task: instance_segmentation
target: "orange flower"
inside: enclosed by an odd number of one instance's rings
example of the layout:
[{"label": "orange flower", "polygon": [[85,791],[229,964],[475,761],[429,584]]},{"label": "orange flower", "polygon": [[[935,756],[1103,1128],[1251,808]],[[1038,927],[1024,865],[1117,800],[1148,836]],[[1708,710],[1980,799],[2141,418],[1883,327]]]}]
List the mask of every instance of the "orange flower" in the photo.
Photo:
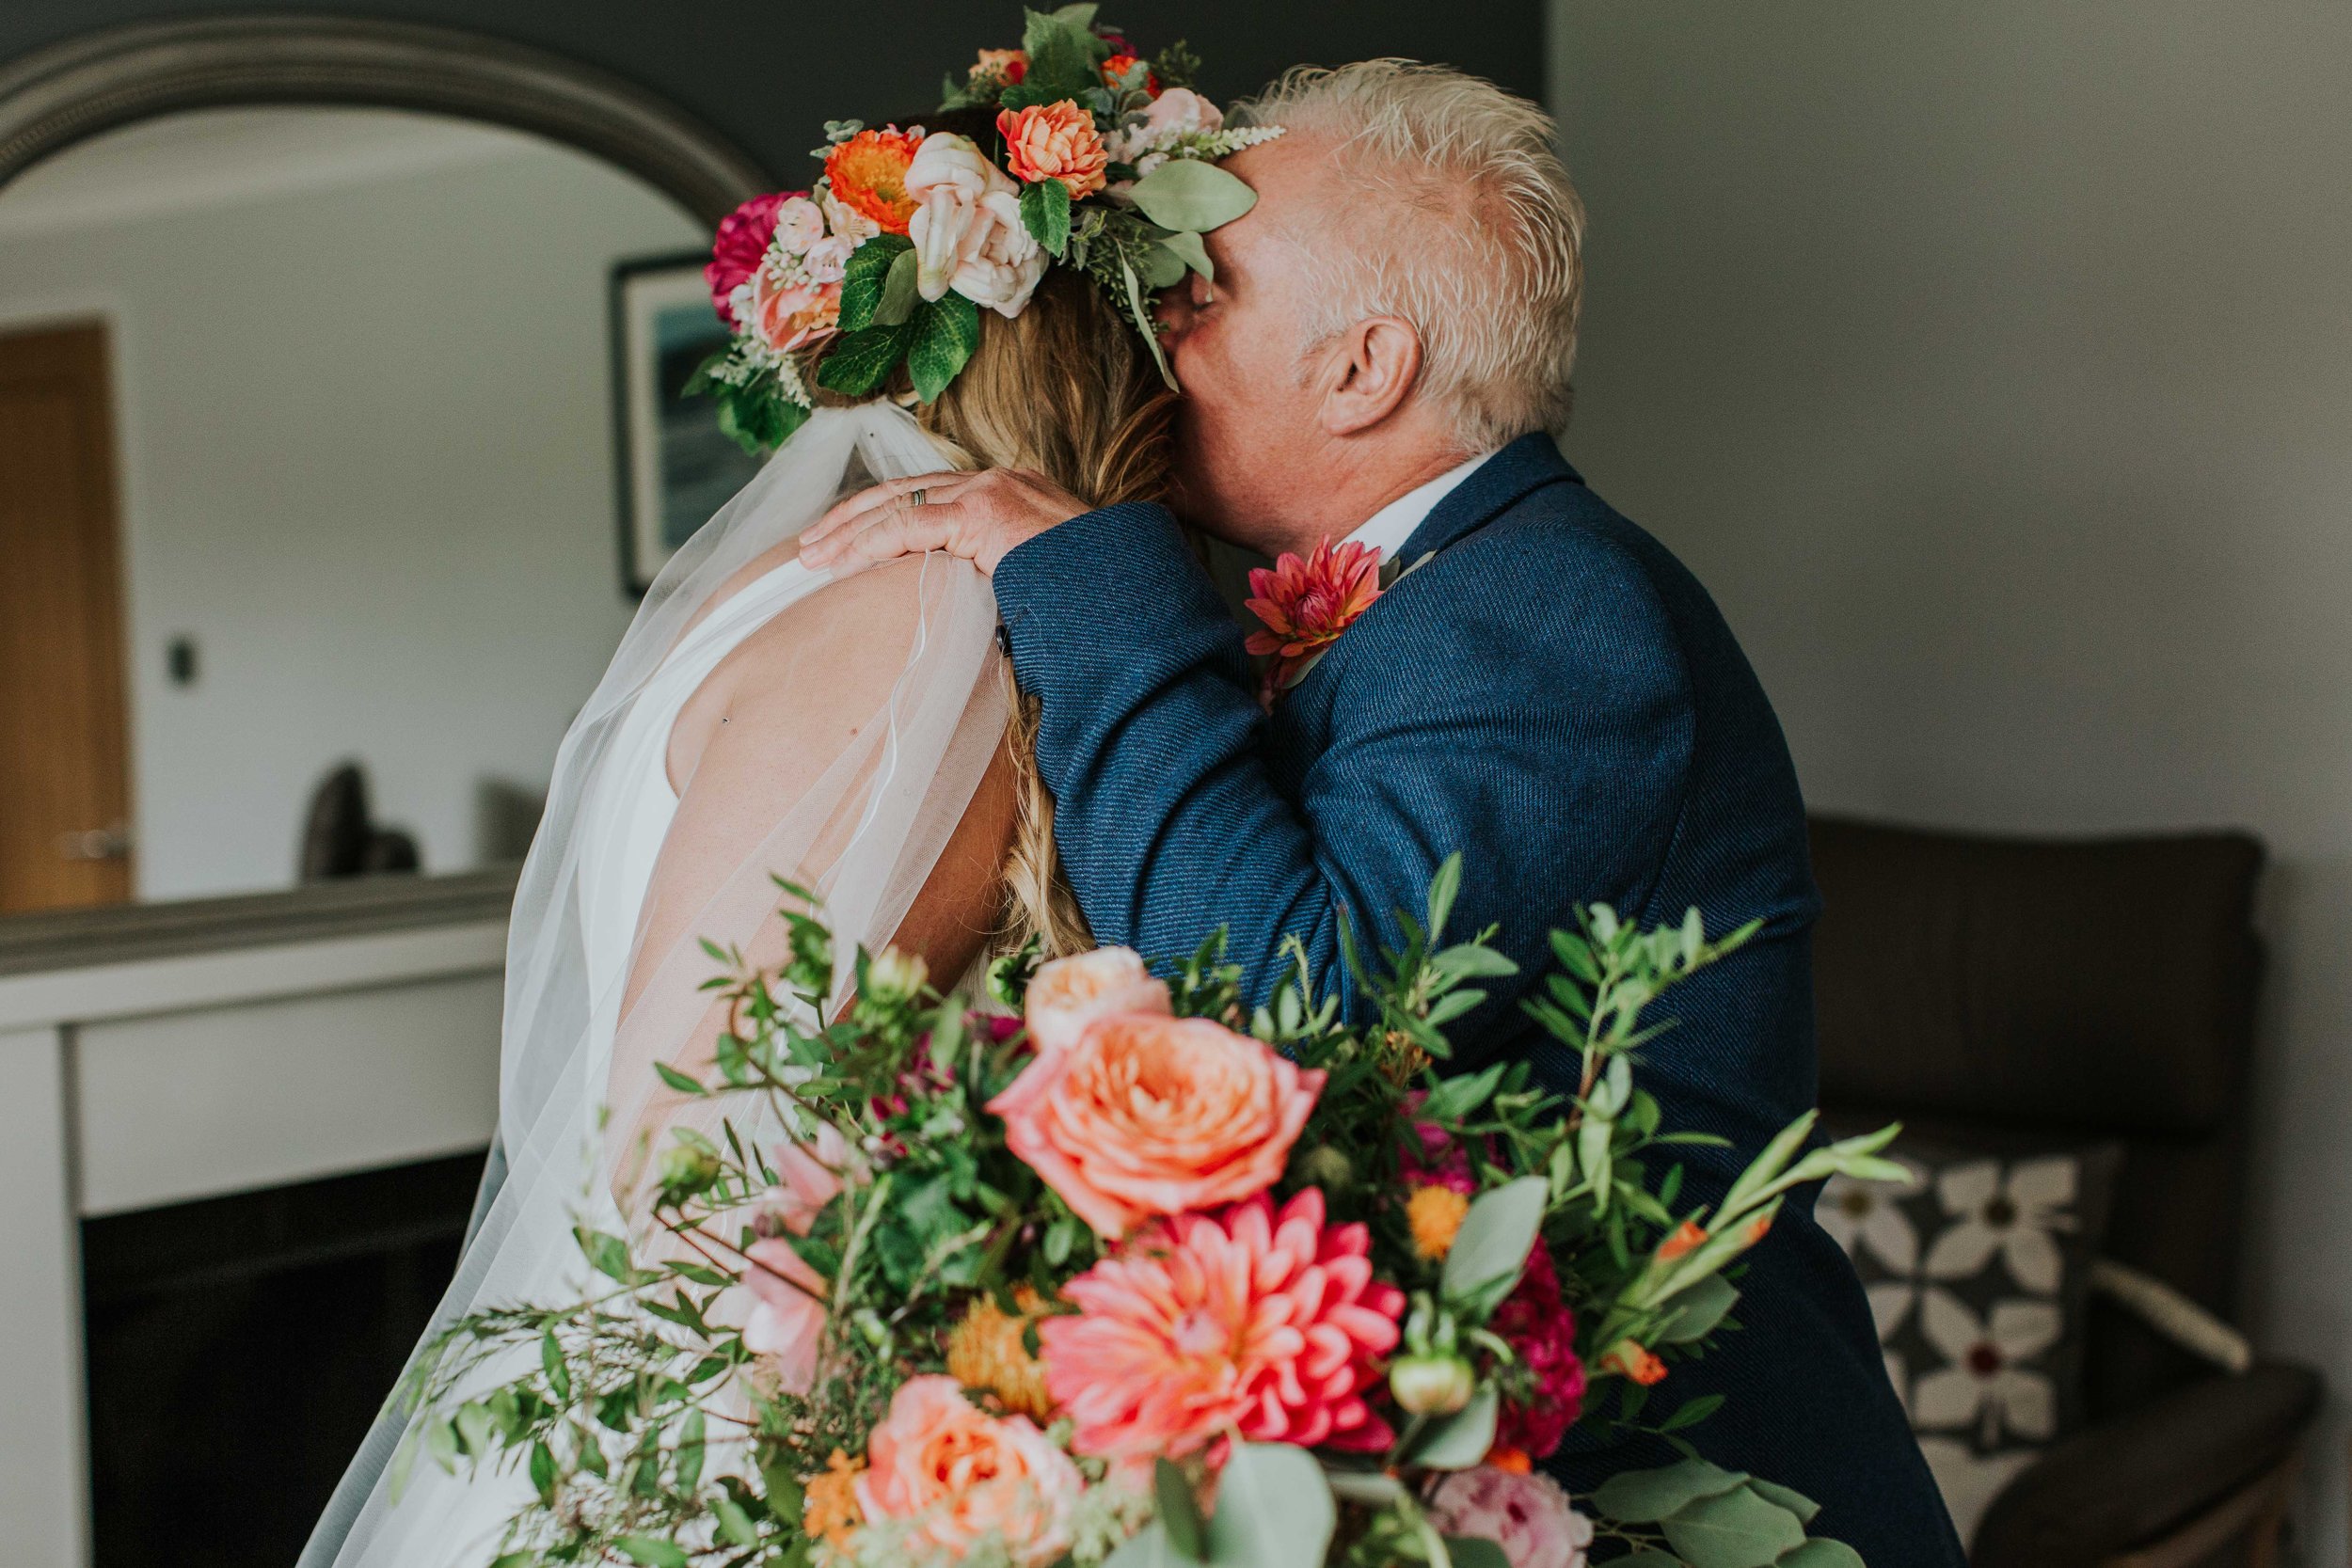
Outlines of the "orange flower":
[{"label": "orange flower", "polygon": [[1532,1459],[1524,1450],[1499,1445],[1486,1455],[1484,1464],[1491,1467],[1512,1475],[1525,1476],[1532,1473]]},{"label": "orange flower", "polygon": [[1379,1380],[1377,1362],[1398,1344],[1404,1291],[1373,1276],[1368,1227],[1361,1224],[1329,1226],[1321,1190],[1308,1187],[1277,1211],[1264,1194],[1218,1213],[1188,1213],[1131,1242],[1064,1288],[1079,1313],[1048,1318],[1038,1329],[1050,1388],[1058,1408],[1074,1422],[1072,1445],[1079,1453],[1118,1460],[1196,1452],[1230,1430],[1248,1440],[1364,1451],[1386,1448],[1395,1435],[1364,1396]]},{"label": "orange flower", "polygon": [[1375,601],[1381,592],[1378,580],[1379,552],[1373,546],[1352,542],[1335,543],[1327,537],[1303,562],[1295,553],[1283,552],[1273,569],[1252,568],[1248,578],[1253,595],[1246,605],[1269,629],[1249,635],[1246,645],[1251,654],[1274,656],[1261,698],[1269,705],[1274,695],[1296,683],[1309,664]]},{"label": "orange flower", "polygon": [[933,1374],[914,1377],[898,1388],[885,1419],[868,1435],[868,1467],[854,1478],[856,1499],[866,1521],[895,1520],[914,1526],[904,1541],[911,1556],[930,1560],[927,1547],[951,1559],[962,1558],[979,1541],[995,1538],[1022,1568],[1041,1568],[1059,1560],[1072,1544],[1072,1515],[1085,1481],[1072,1459],[1025,1417],[993,1418],[972,1405],[952,1377]]},{"label": "orange flower", "polygon": [[855,1489],[856,1477],[865,1467],[864,1461],[852,1460],[838,1447],[830,1454],[827,1470],[806,1481],[802,1529],[807,1537],[823,1539],[836,1547],[846,1547],[854,1528],[863,1522]]},{"label": "orange flower", "polygon": [[1151,975],[1140,957],[1128,947],[1107,947],[1052,960],[1041,966],[1026,990],[1024,1002],[1025,1025],[1036,1051],[1041,1053],[1072,1046],[1094,1019],[1117,1012],[1172,1013],[1168,985]]},{"label": "orange flower", "polygon": [[1694,1221],[1685,1220],[1657,1249],[1657,1258],[1661,1261],[1672,1261],[1687,1255],[1708,1240],[1708,1233]]},{"label": "orange flower", "polygon": [[1618,1372],[1643,1387],[1653,1386],[1667,1376],[1667,1368],[1655,1354],[1633,1340],[1626,1338],[1602,1355],[1599,1362],[1603,1369]]},{"label": "orange flower", "polygon": [[1438,1184],[1414,1186],[1406,1209],[1416,1254],[1426,1261],[1440,1261],[1447,1256],[1470,1207],[1469,1196]]},{"label": "orange flower", "polygon": [[[1132,54],[1121,53],[1113,55],[1103,62],[1101,72],[1104,85],[1116,87],[1139,62],[1139,57]],[[1147,72],[1145,78],[1145,88],[1150,97],[1156,99],[1161,93],[1161,85],[1155,74]]]},{"label": "orange flower", "polygon": [[1072,1047],[1038,1057],[987,1108],[1005,1121],[1008,1145],[1102,1236],[1116,1239],[1153,1215],[1170,1215],[1257,1196],[1279,1179],[1327,1076],[1301,1069],[1263,1043],[1210,1021],[1130,1011],[1097,1019]]},{"label": "orange flower", "polygon": [[905,192],[905,174],[921,138],[919,135],[901,133],[894,126],[880,130],[866,130],[834,146],[826,156],[825,166],[834,198],[889,232],[904,235],[915,207]]},{"label": "orange flower", "polygon": [[1006,1313],[991,1296],[979,1296],[947,1336],[946,1371],[968,1390],[994,1393],[1010,1412],[1042,1421],[1052,1417],[1042,1364],[1029,1353],[1024,1341],[1028,1326],[1045,1315],[1043,1300],[1034,1289],[1023,1284],[1013,1293],[1018,1315]]},{"label": "orange flower", "polygon": [[1016,110],[1000,110],[996,124],[1008,146],[1007,162],[1013,174],[1025,182],[1033,183],[1058,178],[1076,200],[1104,188],[1108,157],[1090,114],[1072,101],[1065,101]]},{"label": "orange flower", "polygon": [[968,81],[976,86],[985,82],[993,82],[1007,86],[1018,85],[1024,80],[1028,63],[1025,52],[1019,49],[983,49],[978,52],[977,61],[968,73]]}]

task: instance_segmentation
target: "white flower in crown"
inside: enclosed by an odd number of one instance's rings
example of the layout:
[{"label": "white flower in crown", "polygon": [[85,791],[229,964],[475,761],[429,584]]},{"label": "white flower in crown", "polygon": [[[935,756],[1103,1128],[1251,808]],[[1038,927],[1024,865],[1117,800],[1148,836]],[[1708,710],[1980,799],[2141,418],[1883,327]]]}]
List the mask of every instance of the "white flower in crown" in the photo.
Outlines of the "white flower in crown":
[{"label": "white flower in crown", "polygon": [[1050,259],[1026,230],[1019,211],[1019,185],[968,138],[942,132],[925,137],[905,172],[905,192],[915,207],[907,230],[917,259],[917,291],[925,300],[936,301],[951,290],[1008,318],[1020,314],[1044,272]]},{"label": "white flower in crown", "polygon": [[1937,1194],[1946,1212],[1960,1219],[1931,1243],[1923,1270],[1934,1279],[1962,1279],[1977,1274],[1999,1251],[2019,1286],[2041,1294],[2058,1291],[2063,1262],[2052,1232],[2073,1230],[2075,1222],[2070,1211],[2076,1197],[2076,1162],[2065,1156],[2017,1161],[2004,1172],[2000,1162],[1990,1160],[1949,1165],[1938,1176]]},{"label": "white flower in crown", "polygon": [[2025,1364],[2052,1348],[2061,1336],[2062,1316],[2054,1303],[2014,1298],[1994,1303],[1987,1319],[1981,1320],[1947,1291],[1931,1286],[1923,1294],[1920,1309],[1921,1334],[1949,1364],[1919,1377],[1912,1392],[1913,1421],[1921,1429],[1948,1429],[1979,1423],[1981,1448],[1995,1447],[2004,1429],[2036,1442],[2050,1439],[2056,1429],[2055,1391],[2048,1372]]}]

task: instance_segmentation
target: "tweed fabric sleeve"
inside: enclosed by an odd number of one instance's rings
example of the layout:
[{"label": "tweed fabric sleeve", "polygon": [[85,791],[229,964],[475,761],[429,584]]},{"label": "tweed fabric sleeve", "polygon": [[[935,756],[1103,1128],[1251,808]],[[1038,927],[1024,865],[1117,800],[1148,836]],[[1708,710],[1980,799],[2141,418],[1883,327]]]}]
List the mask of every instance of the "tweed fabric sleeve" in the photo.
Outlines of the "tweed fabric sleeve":
[{"label": "tweed fabric sleeve", "polygon": [[[1457,933],[1497,921],[1528,985],[1539,971],[1549,914],[1565,901],[1607,898],[1630,912],[1640,908],[1672,832],[1692,738],[1688,686],[1645,580],[1603,542],[1552,528],[1537,540],[1505,517],[1398,582],[1350,629],[1269,722],[1255,702],[1241,634],[1163,508],[1129,504],[1090,514],[1026,542],[1000,562],[995,584],[1021,684],[1042,699],[1038,766],[1057,800],[1057,835],[1071,879],[1100,942],[1131,944],[1152,957],[1185,952],[1222,924],[1254,996],[1270,990],[1283,936],[1304,942],[1321,989],[1341,990],[1341,917],[1391,937],[1393,909],[1420,910],[1431,875],[1450,852],[1467,859]],[[1507,984],[1482,1011],[1509,1006]]]}]

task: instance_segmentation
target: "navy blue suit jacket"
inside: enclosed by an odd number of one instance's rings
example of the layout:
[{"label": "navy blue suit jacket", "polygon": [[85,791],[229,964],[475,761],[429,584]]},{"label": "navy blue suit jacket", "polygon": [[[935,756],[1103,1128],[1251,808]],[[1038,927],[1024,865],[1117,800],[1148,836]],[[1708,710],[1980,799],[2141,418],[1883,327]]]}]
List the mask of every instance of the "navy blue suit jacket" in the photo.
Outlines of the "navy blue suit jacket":
[{"label": "navy blue suit jacket", "polygon": [[[1524,1053],[1549,1085],[1572,1092],[1580,1064],[1520,1012],[1516,1001],[1550,968],[1546,935],[1597,900],[1645,924],[1677,920],[1694,904],[1713,933],[1760,917],[1766,928],[1746,949],[1672,991],[1662,1010],[1679,1022],[1645,1050],[1645,1080],[1673,1125],[1723,1134],[1732,1148],[1690,1150],[1688,1197],[1709,1202],[1767,1139],[1815,1102],[1809,932],[1817,909],[1798,785],[1775,716],[1730,631],[1700,585],[1659,543],[1600,501],[1540,433],[1504,447],[1442,499],[1399,554],[1418,566],[1387,590],[1268,717],[1258,708],[1240,630],[1164,508],[1130,503],[1090,513],[1025,542],[1001,562],[994,584],[1020,684],[1042,700],[1036,760],[1057,802],[1057,841],[1097,940],[1163,956],[1187,952],[1221,924],[1258,993],[1271,989],[1282,936],[1304,940],[1324,990],[1345,990],[1337,940],[1341,911],[1393,939],[1392,909],[1418,910],[1443,857],[1466,857],[1454,931],[1495,924],[1522,974],[1449,1033],[1467,1048]],[[1846,1541],[1880,1568],[1959,1567],[1962,1553],[1886,1376],[1860,1286],[1804,1203],[1792,1203],[1742,1279],[1741,1324],[1702,1361],[1679,1365],[1652,1408],[1719,1390],[1728,1402],[1691,1434],[1712,1460],[1797,1487],[1824,1504],[1815,1530]],[[1614,1469],[1672,1461],[1670,1451],[1642,1447],[1562,1453],[1556,1468],[1580,1490]]]}]

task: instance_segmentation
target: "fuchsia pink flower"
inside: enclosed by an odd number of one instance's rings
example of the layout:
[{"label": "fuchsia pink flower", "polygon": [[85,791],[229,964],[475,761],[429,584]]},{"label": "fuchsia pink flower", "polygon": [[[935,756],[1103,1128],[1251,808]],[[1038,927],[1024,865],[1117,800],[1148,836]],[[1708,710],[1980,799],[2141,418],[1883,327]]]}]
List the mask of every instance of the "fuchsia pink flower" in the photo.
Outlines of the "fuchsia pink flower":
[{"label": "fuchsia pink flower", "polygon": [[1049,1393],[1075,1426],[1072,1444],[1079,1452],[1117,1460],[1195,1453],[1231,1431],[1248,1440],[1366,1451],[1386,1448],[1395,1434],[1364,1397],[1379,1377],[1375,1364],[1399,1341],[1404,1292],[1374,1278],[1364,1225],[1327,1226],[1323,1193],[1309,1187],[1277,1211],[1264,1194],[1216,1214],[1187,1213],[1135,1239],[1064,1288],[1078,1314],[1046,1319],[1038,1328]]},{"label": "fuchsia pink flower", "polygon": [[1505,1403],[1497,1428],[1497,1447],[1519,1450],[1536,1460],[1555,1452],[1579,1414],[1587,1376],[1575,1350],[1575,1318],[1564,1301],[1550,1252],[1539,1237],[1531,1251],[1519,1283],[1493,1314],[1487,1326],[1507,1342],[1535,1378],[1536,1391],[1527,1404]]},{"label": "fuchsia pink flower", "polygon": [[788,199],[805,199],[806,192],[782,192],[753,198],[720,222],[714,242],[712,259],[703,270],[719,317],[741,330],[750,325],[736,320],[731,300],[737,289],[751,280],[759,267],[774,234],[777,213]]}]

